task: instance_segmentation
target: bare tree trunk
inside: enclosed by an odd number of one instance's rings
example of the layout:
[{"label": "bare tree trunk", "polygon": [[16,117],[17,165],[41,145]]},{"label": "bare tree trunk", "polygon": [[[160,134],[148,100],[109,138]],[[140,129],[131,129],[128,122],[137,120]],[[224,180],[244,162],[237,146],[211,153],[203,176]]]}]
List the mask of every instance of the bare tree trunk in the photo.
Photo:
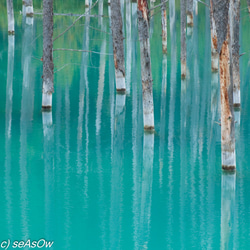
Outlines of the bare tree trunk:
[{"label": "bare tree trunk", "polygon": [[186,78],[186,26],[187,22],[186,13],[186,1],[188,0],[181,0],[181,76],[182,78]]},{"label": "bare tree trunk", "polygon": [[144,130],[154,130],[154,117],[153,94],[153,90],[152,85],[153,83],[151,69],[150,47],[149,36],[149,26],[148,7],[147,0],[139,0],[137,8],[138,22],[138,29],[140,45],[141,67],[142,90],[143,92],[143,110]]},{"label": "bare tree trunk", "polygon": [[211,39],[211,66],[212,72],[216,72],[218,71],[219,57],[217,50],[217,35],[216,31],[215,22],[213,14],[213,4],[212,0],[210,0],[210,21]]},{"label": "bare tree trunk", "polygon": [[13,35],[15,34],[14,21],[14,15],[13,4],[13,0],[6,0],[7,5],[7,9],[8,23],[8,33],[9,35]]},{"label": "bare tree trunk", "polygon": [[166,5],[165,0],[161,0],[162,5],[161,8],[161,15],[162,31],[162,49],[163,53],[167,53],[167,18]]},{"label": "bare tree trunk", "polygon": [[53,82],[54,78],[54,74],[53,69],[54,71],[53,56],[53,0],[43,0],[43,87],[42,104],[42,108],[47,109],[51,109],[52,107],[52,94],[54,91],[54,86]]},{"label": "bare tree trunk", "polygon": [[23,15],[25,15],[29,17],[33,17],[34,14],[33,9],[33,1],[31,0],[23,0]]},{"label": "bare tree trunk", "polygon": [[232,50],[232,65],[233,95],[233,99],[234,107],[240,107],[240,81],[239,60],[239,47],[240,49],[239,42],[239,35],[240,15],[240,0],[231,0],[230,3],[230,31],[231,37],[230,35],[231,40]]},{"label": "bare tree trunk", "polygon": [[89,7],[89,0],[85,0],[85,7]]},{"label": "bare tree trunk", "polygon": [[123,39],[122,24],[122,20],[121,9],[120,0],[112,0],[111,3],[111,25],[113,41],[113,46],[114,62],[115,68],[116,86],[116,90],[119,91],[124,91],[126,90],[125,83],[125,71],[124,50]]},{"label": "bare tree trunk", "polygon": [[215,21],[217,36],[217,50],[219,54],[220,76],[220,83],[221,105],[221,148],[222,168],[225,170],[235,170],[236,166],[235,153],[235,124],[234,120],[233,99],[233,83],[230,78],[231,78],[230,69],[230,39],[229,16],[229,1],[223,2],[219,0],[213,0],[213,12]]},{"label": "bare tree trunk", "polygon": [[193,25],[193,0],[187,0],[187,25],[190,27],[194,26]]}]

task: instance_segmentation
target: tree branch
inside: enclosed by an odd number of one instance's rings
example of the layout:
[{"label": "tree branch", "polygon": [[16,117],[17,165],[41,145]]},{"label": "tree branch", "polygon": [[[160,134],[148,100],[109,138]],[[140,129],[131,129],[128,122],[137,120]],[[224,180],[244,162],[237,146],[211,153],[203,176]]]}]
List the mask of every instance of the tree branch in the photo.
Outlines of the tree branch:
[{"label": "tree branch", "polygon": [[53,51],[70,51],[83,52],[87,52],[97,54],[110,55],[114,55],[112,54],[103,53],[99,52],[86,50],[71,49],[63,48],[56,48],[58,49],[53,49]]}]

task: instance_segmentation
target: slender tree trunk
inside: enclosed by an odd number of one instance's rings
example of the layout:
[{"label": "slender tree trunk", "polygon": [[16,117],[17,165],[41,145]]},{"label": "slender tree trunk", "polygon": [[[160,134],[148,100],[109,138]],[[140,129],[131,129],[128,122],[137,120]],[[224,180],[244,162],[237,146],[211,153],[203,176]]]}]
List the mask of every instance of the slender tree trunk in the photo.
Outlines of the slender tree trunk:
[{"label": "slender tree trunk", "polygon": [[125,83],[125,71],[124,50],[123,39],[122,24],[122,20],[121,9],[120,0],[112,0],[111,3],[111,25],[113,41],[113,46],[114,62],[115,68],[116,86],[116,90],[119,91],[124,91],[126,90]]},{"label": "slender tree trunk", "polygon": [[181,77],[184,78],[186,77],[186,25],[187,21],[186,14],[186,0],[181,0]]},{"label": "slender tree trunk", "polygon": [[53,69],[54,71],[53,56],[53,0],[43,0],[43,87],[42,104],[42,108],[47,109],[51,109],[52,107],[52,94],[54,91],[54,86],[53,82],[54,78],[54,74]]},{"label": "slender tree trunk", "polygon": [[147,0],[139,0],[137,8],[138,8],[137,12],[138,18],[138,29],[140,45],[141,63],[141,77],[142,81],[143,101],[143,110],[144,130],[154,130],[154,117],[153,94],[153,90],[152,85],[153,83],[151,69],[150,47],[149,36],[149,24],[148,9]]},{"label": "slender tree trunk", "polygon": [[187,25],[190,27],[194,26],[193,25],[193,0],[187,0]]},{"label": "slender tree trunk", "polygon": [[23,0],[23,14],[29,17],[32,17],[34,15],[33,8],[33,1],[31,0]]},{"label": "slender tree trunk", "polygon": [[165,0],[161,0],[162,5],[161,8],[161,15],[162,31],[162,49],[163,53],[167,53],[167,18],[166,5]]},{"label": "slender tree trunk", "polygon": [[213,12],[215,21],[217,36],[217,50],[219,54],[220,78],[220,84],[221,106],[221,148],[222,168],[225,170],[235,170],[236,166],[235,153],[235,124],[234,120],[233,99],[233,83],[230,78],[231,78],[230,69],[230,39],[229,16],[229,2],[227,1],[223,2],[219,0],[213,0]]},{"label": "slender tree trunk", "polygon": [[85,0],[85,7],[89,7],[89,0]]},{"label": "slender tree trunk", "polygon": [[211,39],[211,66],[212,72],[216,72],[218,71],[219,57],[217,50],[217,35],[216,31],[215,22],[213,14],[213,4],[212,0],[210,0],[210,21]]},{"label": "slender tree trunk", "polygon": [[240,15],[240,0],[231,0],[230,3],[230,29],[231,37],[230,35],[231,40],[232,50],[232,70],[233,90],[233,99],[234,107],[240,107],[240,80],[239,59],[239,47],[240,49],[239,42],[239,35]]},{"label": "slender tree trunk", "polygon": [[13,0],[6,0],[7,5],[7,9],[8,23],[8,33],[9,35],[13,35],[15,34],[14,21],[14,15],[13,4]]}]

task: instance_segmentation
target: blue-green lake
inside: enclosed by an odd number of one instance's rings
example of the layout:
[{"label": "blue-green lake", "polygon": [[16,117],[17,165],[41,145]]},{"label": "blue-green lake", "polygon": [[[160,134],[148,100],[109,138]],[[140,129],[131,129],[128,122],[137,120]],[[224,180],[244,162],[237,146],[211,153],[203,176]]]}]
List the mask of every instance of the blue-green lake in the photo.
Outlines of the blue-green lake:
[{"label": "blue-green lake", "polygon": [[[155,9],[150,22],[150,36],[154,99],[155,133],[143,133],[142,93],[140,67],[140,54],[137,28],[136,3],[122,0],[127,94],[116,95],[112,41],[107,0],[99,0],[90,13],[94,15],[103,15],[103,17],[84,17],[54,43],[54,49],[84,50],[88,52],[58,50],[53,53],[55,69],[52,113],[42,112],[42,15],[35,14],[29,25],[20,12],[22,8],[21,1],[14,1],[15,15],[15,37],[8,37],[6,3],[0,3],[0,166],[0,243],[9,242],[11,250],[15,241],[37,241],[41,239],[54,242],[50,249],[59,250],[109,250],[148,249],[152,250],[173,249],[250,249],[250,243],[250,113],[249,83],[250,75],[250,61],[249,57],[250,43],[250,18],[245,0],[241,4],[240,39],[240,54],[247,52],[240,57],[241,95],[241,110],[236,112],[236,174],[227,175],[221,170],[220,111],[219,74],[211,73],[210,24],[209,8],[199,2],[194,14],[194,27],[187,30],[187,80],[181,80],[180,49],[180,1],[169,0],[168,7],[168,55],[162,55],[161,36],[161,19],[159,9]],[[54,12],[80,14],[86,11],[83,1],[75,0],[70,1],[54,0]],[[54,20],[54,38],[76,20],[77,16],[55,15]],[[34,1],[34,8],[36,13],[42,13],[42,1]],[[50,116],[51,122],[46,124],[46,117]],[[160,4],[158,0],[153,5]]]}]

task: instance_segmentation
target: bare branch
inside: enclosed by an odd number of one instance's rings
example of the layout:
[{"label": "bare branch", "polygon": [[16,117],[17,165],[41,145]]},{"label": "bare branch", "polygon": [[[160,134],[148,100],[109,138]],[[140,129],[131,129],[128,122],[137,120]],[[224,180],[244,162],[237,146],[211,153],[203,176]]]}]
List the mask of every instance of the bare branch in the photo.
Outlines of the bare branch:
[{"label": "bare branch", "polygon": [[71,28],[75,25],[75,23],[79,21],[83,16],[89,15],[90,12],[92,8],[96,5],[99,0],[97,0],[94,4],[89,10],[84,13],[86,14],[83,14],[76,19],[72,24],[73,25],[71,25],[63,32],[55,38],[54,37],[53,42],[63,35],[64,34]]},{"label": "bare branch", "polygon": [[102,53],[94,51],[84,50],[73,49],[61,48],[56,48],[58,49],[53,49],[53,51],[72,51],[81,52],[85,52],[97,54],[110,55],[114,55],[112,54]]},{"label": "bare branch", "polygon": [[207,4],[199,0],[195,0],[197,1],[198,1],[198,2],[203,4],[209,8],[211,7]]},{"label": "bare branch", "polygon": [[149,8],[149,12],[150,12],[156,8],[160,7],[164,4],[168,2],[168,0],[167,0],[162,3],[153,7],[150,9]]}]

